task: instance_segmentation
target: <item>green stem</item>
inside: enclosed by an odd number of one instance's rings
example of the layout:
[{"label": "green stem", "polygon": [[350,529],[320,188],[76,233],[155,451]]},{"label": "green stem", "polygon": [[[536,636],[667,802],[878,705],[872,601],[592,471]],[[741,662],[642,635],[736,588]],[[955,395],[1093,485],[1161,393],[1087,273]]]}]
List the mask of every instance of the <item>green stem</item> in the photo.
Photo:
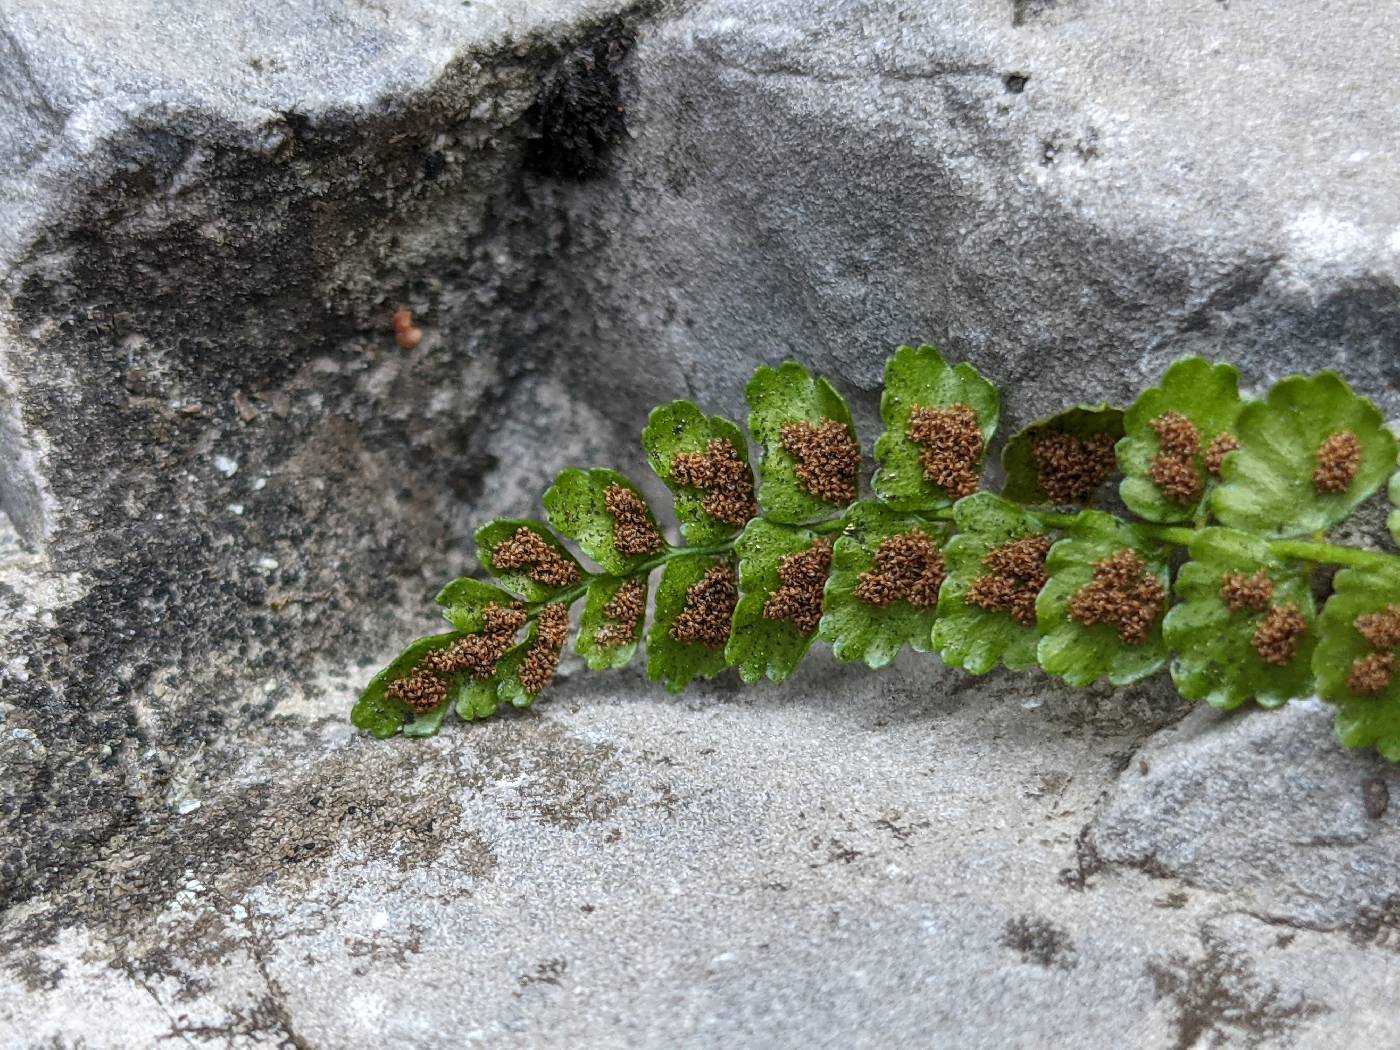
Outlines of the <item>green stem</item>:
[{"label": "green stem", "polygon": [[[1321,542],[1290,540],[1268,540],[1272,554],[1280,558],[1299,560],[1321,565],[1364,568],[1380,568],[1396,565],[1396,559],[1391,555]],[[732,552],[740,539],[737,534],[724,542],[698,547],[670,547],[619,576],[623,579],[640,578],[678,558],[692,556],[713,556]],[[1133,523],[1139,531],[1158,542],[1185,548],[1207,525],[1177,526],[1146,523]],[[1047,528],[1069,529],[1077,520],[1080,514],[1032,509],[1027,511]],[[800,526],[817,535],[828,535],[844,531],[849,523],[849,511],[838,516]],[[549,599],[528,605],[531,618],[544,605],[559,602],[570,604],[585,594],[589,580]],[[953,507],[946,506],[910,511],[914,515],[927,521],[948,522],[954,519]]]},{"label": "green stem", "polygon": [[1396,565],[1396,560],[1393,556],[1377,552],[1339,546],[1331,544],[1284,540],[1277,540],[1270,543],[1273,553],[1281,557],[1290,558],[1321,564],[1363,568],[1382,568]]},{"label": "green stem", "polygon": [[[1386,554],[1320,542],[1308,542],[1292,540],[1268,540],[1271,551],[1276,557],[1307,561],[1317,564],[1351,567],[1382,567],[1395,564],[1395,557]],[[1175,546],[1187,547],[1207,525],[1175,526],[1146,523],[1133,523],[1138,530],[1157,541]],[[1079,515],[1071,513],[1032,511],[1033,515],[1045,525],[1058,528],[1069,528]]]},{"label": "green stem", "polygon": [[[727,553],[733,550],[740,538],[738,534],[728,540],[712,545],[700,547],[667,547],[663,552],[615,577],[621,579],[643,578],[656,569],[677,558],[694,555],[709,556]],[[557,595],[528,605],[527,612],[531,618],[545,605],[558,603],[571,604],[586,593],[589,583],[608,574],[589,575],[584,581]]]},{"label": "green stem", "polygon": [[1138,529],[1152,538],[1164,543],[1175,546],[1188,546],[1200,530],[1194,527],[1157,525],[1149,524],[1135,524]]},{"label": "green stem", "polygon": [[806,526],[811,532],[821,535],[842,532],[848,524],[847,515],[844,515]]}]

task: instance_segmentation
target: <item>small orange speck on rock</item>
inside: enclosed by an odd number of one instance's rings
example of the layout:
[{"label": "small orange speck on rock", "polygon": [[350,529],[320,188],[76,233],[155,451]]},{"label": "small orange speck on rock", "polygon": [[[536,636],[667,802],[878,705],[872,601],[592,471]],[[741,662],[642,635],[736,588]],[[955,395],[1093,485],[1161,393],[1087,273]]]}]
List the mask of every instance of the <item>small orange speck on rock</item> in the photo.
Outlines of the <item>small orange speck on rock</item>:
[{"label": "small orange speck on rock", "polygon": [[401,349],[412,350],[421,342],[423,335],[422,330],[414,325],[412,312],[405,307],[400,306],[393,314],[392,323],[396,343]]}]

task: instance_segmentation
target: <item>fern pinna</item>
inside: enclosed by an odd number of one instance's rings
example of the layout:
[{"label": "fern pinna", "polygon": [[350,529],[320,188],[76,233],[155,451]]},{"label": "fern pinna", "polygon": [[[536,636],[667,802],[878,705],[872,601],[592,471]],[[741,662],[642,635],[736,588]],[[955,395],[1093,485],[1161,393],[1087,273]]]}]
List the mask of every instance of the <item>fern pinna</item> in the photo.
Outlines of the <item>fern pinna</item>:
[{"label": "fern pinna", "polygon": [[[1338,738],[1400,762],[1400,557],[1330,544],[1323,535],[1389,481],[1391,532],[1400,543],[1400,486],[1396,440],[1375,408],[1332,372],[1281,380],[1261,401],[1241,398],[1236,369],[1194,357],[1178,361],[1125,411],[1105,404],[1076,406],[1011,436],[1002,452],[1005,482],[1000,494],[980,490],[985,457],[999,420],[998,390],[967,363],[950,366],[936,348],[903,346],[887,364],[872,498],[859,499],[861,452],[849,409],[833,385],[794,362],[758,370],[746,388],[749,432],[762,452],[755,485],[747,437],[737,424],[681,400],[654,410],[641,437],[650,465],[673,495],[681,545],[671,544],[634,482],[611,469],[564,470],[542,499],[548,522],[498,519],[476,532],[479,561],[495,584],[464,577],[446,585],[437,599],[452,630],[417,640],[372,680],[354,707],[353,723],[377,736],[436,734],[449,708],[468,721],[493,715],[502,704],[528,707],[552,680],[568,638],[591,670],[625,666],[645,643],[647,676],[675,691],[734,667],[745,683],[788,678],[815,640],[829,642],[837,659],[882,668],[906,645],[974,674],[1037,666],[1073,685],[1134,683],[1167,667],[1182,696],[1226,709],[1251,701],[1267,709],[1315,693],[1336,705]],[[1088,506],[1116,473],[1124,516]],[[1315,597],[1322,569],[1338,568],[1320,611]],[[565,539],[598,567],[585,569]]]}]

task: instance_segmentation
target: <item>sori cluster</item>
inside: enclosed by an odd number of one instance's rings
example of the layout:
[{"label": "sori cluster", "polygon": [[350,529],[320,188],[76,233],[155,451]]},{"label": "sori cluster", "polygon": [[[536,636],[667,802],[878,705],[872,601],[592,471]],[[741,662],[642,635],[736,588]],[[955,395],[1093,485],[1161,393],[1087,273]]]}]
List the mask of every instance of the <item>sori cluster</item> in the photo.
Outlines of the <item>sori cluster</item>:
[{"label": "sori cluster", "polygon": [[[1377,409],[1332,372],[1283,379],[1261,401],[1241,398],[1236,369],[1194,357],[1178,361],[1126,410],[1103,404],[1076,406],[1012,435],[1001,452],[1005,481],[1000,494],[983,490],[983,466],[1000,416],[998,390],[967,363],[950,366],[934,346],[905,347],[887,363],[871,498],[860,499],[862,454],[849,409],[832,384],[796,363],[760,368],[746,388],[749,434],[762,452],[755,480],[748,436],[734,423],[681,400],[653,411],[641,439],[651,467],[672,493],[681,544],[671,543],[634,482],[611,469],[564,470],[543,497],[547,521],[495,520],[475,533],[481,567],[495,580],[455,579],[437,597],[452,630],[415,641],[371,682],[353,709],[354,723],[378,736],[435,734],[450,708],[466,721],[487,717],[504,704],[526,707],[550,684],[568,639],[591,669],[622,667],[645,645],[647,674],[674,691],[733,667],[746,683],[788,678],[815,640],[830,643],[836,659],[884,667],[905,645],[974,674],[1037,667],[1074,685],[1132,683],[1167,668],[1182,696],[1228,709],[1250,701],[1267,708],[1316,694],[1337,705],[1338,738],[1400,760],[1400,557],[1329,543],[1324,535],[1388,482],[1391,502],[1400,504],[1397,444]],[[1115,475],[1124,516],[1092,507]],[[1400,542],[1400,509],[1388,521]],[[587,569],[567,540],[596,566]]]}]

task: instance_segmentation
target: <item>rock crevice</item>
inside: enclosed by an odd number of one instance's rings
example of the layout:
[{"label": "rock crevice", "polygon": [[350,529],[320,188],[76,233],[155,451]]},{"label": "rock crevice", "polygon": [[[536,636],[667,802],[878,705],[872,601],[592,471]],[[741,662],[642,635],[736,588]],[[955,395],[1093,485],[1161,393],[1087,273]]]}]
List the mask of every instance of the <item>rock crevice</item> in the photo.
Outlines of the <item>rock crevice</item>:
[{"label": "rock crevice", "polygon": [[[737,419],[752,368],[795,356],[849,390],[864,446],[873,441],[882,364],[898,343],[932,340],[1001,385],[1004,433],[1076,401],[1128,401],[1183,352],[1237,361],[1250,383],[1335,366],[1395,415],[1400,336],[1400,178],[1393,165],[1400,40],[1387,5],[1345,0],[1320,24],[1313,3],[1126,5],[1111,0],[805,4],[797,0],[249,2],[241,5],[15,0],[0,18],[0,502],[19,534],[0,539],[0,905],[31,1042],[93,1040],[93,1018],[51,1022],[58,973],[144,935],[89,919],[102,895],[199,932],[217,925],[236,964],[252,911],[361,990],[395,970],[374,1017],[399,1018],[400,975],[436,982],[440,957],[522,977],[482,1027],[502,1039],[547,1016],[562,1039],[645,1043],[684,1014],[777,1046],[871,1031],[846,996],[852,966],[898,999],[886,1029],[916,1043],[1174,1046],[1184,1039],[1264,1036],[1186,1015],[1244,952],[1265,977],[1235,983],[1256,1014],[1275,986],[1309,1005],[1288,1026],[1338,1045],[1393,1042],[1394,1024],[1337,1008],[1349,983],[1376,988],[1393,966],[1392,818],[1381,811],[1374,760],[1337,752],[1319,709],[1186,724],[1147,745],[1145,775],[1117,762],[1164,720],[1155,705],[1020,682],[991,715],[978,706],[1004,686],[941,673],[930,657],[887,672],[862,705],[794,701],[867,686],[822,673],[745,704],[662,706],[583,691],[579,706],[480,727],[424,767],[361,755],[337,733],[364,674],[428,626],[437,585],[473,568],[467,537],[481,519],[528,516],[556,470],[600,463],[641,476],[635,432],[650,405],[684,395]],[[192,950],[152,947],[136,989],[104,986],[153,1042],[195,1001],[188,1038],[250,1026],[330,1045],[379,1045],[277,946],[237,978],[284,995],[245,1002]],[[380,796],[389,773],[406,799],[425,789],[448,815],[408,814],[426,842],[452,829],[490,864],[406,848],[345,799]],[[214,816],[274,795],[284,865],[265,880],[210,828]],[[574,982],[614,1017],[647,1015],[608,997],[663,970],[681,976],[655,1000],[656,1027],[621,1035],[601,1013],[552,1014],[549,996]],[[1303,981],[1259,946],[1255,921],[1199,951],[1213,909],[1293,926],[1317,976]],[[542,857],[568,949],[533,929],[509,947],[491,939],[535,878]],[[590,922],[642,961],[592,985]],[[889,960],[973,959],[911,996]],[[698,938],[663,958],[644,916],[658,908]],[[1058,724],[1025,698],[1087,704],[1103,719]],[[887,856],[875,829],[897,808],[919,832]],[[399,891],[445,900],[441,926],[399,912]],[[539,741],[525,762],[493,767],[492,748],[517,735]],[[1080,843],[1079,895],[1057,879],[1100,796]],[[424,335],[403,350],[391,322],[402,306]],[[1138,881],[1173,880],[1164,906],[1144,904]],[[392,880],[339,885],[327,861]],[[1041,948],[1041,930],[1074,947],[1072,967]],[[728,734],[672,755],[675,738],[705,738],[712,721]],[[214,846],[240,870],[199,873]],[[732,861],[734,878],[697,864],[703,851]],[[812,772],[855,768],[865,782],[837,784]],[[340,944],[324,917],[333,910],[355,925]],[[731,949],[761,981],[727,977]],[[632,882],[624,921],[607,903]],[[826,880],[832,855],[853,893]],[[996,1017],[974,1032],[946,1017]],[[676,872],[675,897],[647,897]],[[288,733],[306,754],[281,761]]]}]

